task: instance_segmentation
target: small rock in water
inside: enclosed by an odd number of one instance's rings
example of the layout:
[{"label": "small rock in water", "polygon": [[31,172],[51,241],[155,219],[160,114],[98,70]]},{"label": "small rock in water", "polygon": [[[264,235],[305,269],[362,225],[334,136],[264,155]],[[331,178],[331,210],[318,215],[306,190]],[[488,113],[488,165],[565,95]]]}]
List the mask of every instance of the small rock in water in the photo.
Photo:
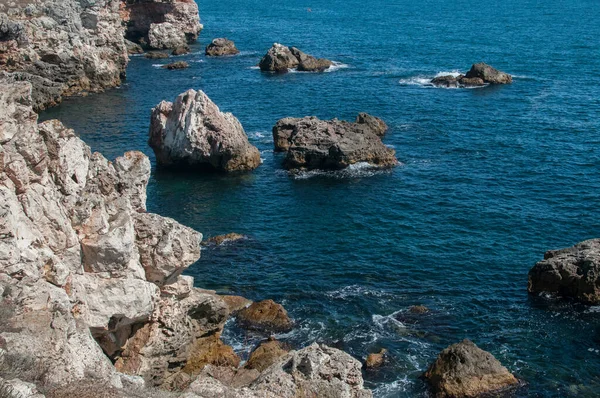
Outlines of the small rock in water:
[{"label": "small rock in water", "polygon": [[170,53],[175,56],[184,55],[189,53],[190,52],[190,48],[186,45],[182,45],[177,47]]},{"label": "small rock in water", "polygon": [[410,306],[409,311],[413,314],[424,314],[429,312],[429,310],[426,306],[420,305]]},{"label": "small rock in water", "polygon": [[239,53],[239,51],[236,47],[234,42],[225,38],[217,38],[212,41],[205,49],[205,54],[209,56],[216,56],[235,55]]},{"label": "small rock in water", "polygon": [[240,234],[236,233],[228,233],[230,234],[221,235],[210,238],[206,241],[206,244],[214,244],[218,246],[219,246],[225,243],[233,242],[245,239],[248,237],[245,235]]},{"label": "small rock in water", "polygon": [[435,396],[439,398],[451,397],[456,398],[469,398],[491,393],[502,391],[517,385],[518,381],[492,354],[479,348],[469,340],[465,339],[461,342],[450,346],[441,352],[436,360],[423,376],[428,381]]},{"label": "small rock in water", "polygon": [[483,82],[491,84],[508,84],[512,83],[512,76],[506,73],[500,71],[483,62],[472,65],[471,69],[466,73],[465,78],[480,78]]},{"label": "small rock in water", "polygon": [[387,355],[387,349],[382,348],[378,353],[372,353],[368,355],[366,360],[365,363],[365,367],[369,369],[377,368],[382,366],[385,360],[385,356]]},{"label": "small rock in water", "polygon": [[272,300],[263,300],[265,301],[255,302],[248,307],[241,310],[237,315],[237,320],[240,325],[247,329],[260,331],[269,333],[286,332],[292,329],[293,323],[284,307],[280,304],[276,303]]},{"label": "small rock in water", "polygon": [[145,58],[152,59],[162,59],[169,58],[169,55],[165,53],[157,51],[150,51],[152,52],[148,52],[145,54]]},{"label": "small rock in water", "polygon": [[162,66],[163,69],[174,70],[184,69],[189,68],[189,64],[187,62],[183,61],[179,61],[172,63]]}]

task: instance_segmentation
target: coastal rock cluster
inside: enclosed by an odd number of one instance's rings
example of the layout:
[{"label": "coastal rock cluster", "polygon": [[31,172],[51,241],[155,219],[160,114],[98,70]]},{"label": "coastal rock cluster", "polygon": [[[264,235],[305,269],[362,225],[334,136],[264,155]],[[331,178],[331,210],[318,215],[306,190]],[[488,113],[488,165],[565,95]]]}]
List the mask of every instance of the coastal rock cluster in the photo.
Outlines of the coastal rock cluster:
[{"label": "coastal rock cluster", "polygon": [[[278,352],[255,369],[237,369],[239,358],[219,338],[234,302],[242,311],[248,303],[245,299],[235,300],[193,287],[193,278],[180,275],[184,269],[199,258],[201,234],[171,219],[146,212],[146,186],[150,173],[150,161],[141,152],[128,152],[111,163],[99,153],[93,153],[74,133],[55,120],[37,124],[29,83],[2,78],[0,84],[0,209],[4,221],[0,228],[0,362],[26,360],[39,371],[36,380],[0,379],[0,387],[10,385],[58,396],[77,396],[64,392],[74,388],[116,391],[112,396],[129,396],[121,389],[157,386],[186,392],[188,398],[212,396],[253,397],[295,397],[309,391],[311,396],[370,397],[370,392],[364,389],[358,361],[340,350],[317,344],[289,353]],[[290,321],[283,309],[267,301],[271,315],[261,322],[261,311],[250,310],[247,318],[271,327]],[[237,375],[235,384],[226,374]]]},{"label": "coastal rock cluster", "polygon": [[539,262],[530,270],[528,287],[529,293],[548,293],[577,300],[584,303],[596,305],[600,304],[600,239],[593,239],[579,243],[572,247],[559,250],[551,250],[546,252],[543,260]]},{"label": "coastal rock cluster", "polygon": [[321,72],[331,67],[333,63],[326,59],[318,59],[301,51],[295,47],[288,47],[275,42],[258,64],[262,71],[266,71],[282,73],[288,72],[291,69],[297,68],[298,71],[315,72]]},{"label": "coastal rock cluster", "polygon": [[283,166],[289,170],[304,169],[338,170],[363,161],[374,167],[382,168],[395,166],[398,162],[395,156],[395,151],[383,144],[380,138],[388,128],[383,121],[368,114],[360,114],[353,123],[335,119],[324,121],[315,117],[293,118],[286,118],[279,120],[273,128],[273,136],[276,151],[286,152]]},{"label": "coastal rock cluster", "polygon": [[158,163],[163,166],[170,167],[215,171],[245,171],[254,169],[260,165],[261,161],[258,149],[250,144],[247,136],[240,122],[230,113],[222,113],[203,91],[188,90],[177,97],[174,103],[163,101],[152,110],[149,144],[154,151]]},{"label": "coastal rock cluster", "polygon": [[500,71],[484,63],[478,63],[472,65],[471,69],[466,74],[438,76],[431,80],[431,84],[438,87],[452,87],[456,88],[463,87],[477,87],[489,84],[508,84],[512,83],[512,76],[506,73]]}]

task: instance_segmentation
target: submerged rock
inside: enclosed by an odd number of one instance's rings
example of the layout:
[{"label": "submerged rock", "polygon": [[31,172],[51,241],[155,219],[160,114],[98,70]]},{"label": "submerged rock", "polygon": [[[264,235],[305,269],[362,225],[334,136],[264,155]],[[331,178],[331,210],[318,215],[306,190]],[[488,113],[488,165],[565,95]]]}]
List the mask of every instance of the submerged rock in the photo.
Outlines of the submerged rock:
[{"label": "submerged rock", "polygon": [[236,233],[230,233],[228,234],[215,236],[210,238],[206,241],[206,244],[213,244],[219,246],[225,243],[233,242],[245,239],[248,237],[245,235],[240,234]]},{"label": "submerged rock", "polygon": [[235,55],[239,53],[239,51],[236,47],[234,42],[225,38],[216,38],[207,46],[205,50],[205,54],[209,56],[216,56]]},{"label": "submerged rock", "polygon": [[281,72],[286,72],[290,69],[297,68],[301,71],[314,71],[318,72],[326,70],[333,65],[331,61],[324,59],[318,59],[312,56],[306,54],[294,47],[288,47],[275,42],[265,55],[258,64],[262,71]]},{"label": "submerged rock", "polygon": [[385,358],[387,354],[387,350],[382,348],[378,353],[372,353],[367,356],[365,363],[365,367],[368,369],[372,369],[380,367],[384,364]]},{"label": "submerged rock", "polygon": [[216,105],[201,91],[189,90],[177,97],[174,103],[164,101],[152,110],[149,144],[154,151],[159,165],[164,166],[211,171],[246,171],[251,170],[259,166],[261,162],[259,150],[250,144],[241,124],[231,113],[222,113]]},{"label": "submerged rock", "polygon": [[425,314],[429,312],[430,310],[426,306],[422,305],[414,305],[416,306],[412,306],[409,308],[409,312],[413,314]]},{"label": "submerged rock", "polygon": [[183,61],[179,61],[172,63],[162,66],[163,69],[174,70],[186,69],[189,68],[189,64],[187,62]]},{"label": "submerged rock", "polygon": [[237,320],[240,325],[245,328],[269,333],[280,332],[286,332],[292,329],[293,323],[283,306],[271,300],[263,300],[265,301],[255,302],[249,306],[239,311],[237,315]]},{"label": "submerged rock", "polygon": [[536,264],[529,272],[528,292],[533,293],[540,293],[545,292],[575,299],[587,304],[595,305],[600,304],[600,239],[593,239],[579,243],[572,247],[559,250],[552,250],[545,253],[544,259]]},{"label": "submerged rock", "polygon": [[383,127],[380,120],[372,117],[367,118],[364,114],[358,118],[361,122],[351,123],[335,119],[327,121],[323,121],[315,117],[295,118],[287,118],[279,120],[273,128],[273,134],[276,151],[288,151],[284,161],[284,167],[288,169],[311,169],[334,170],[342,169],[356,163],[365,162],[374,167],[388,167],[395,166],[398,162],[395,156],[395,151],[383,144],[379,136]]},{"label": "submerged rock", "polygon": [[150,51],[152,52],[148,52],[145,54],[145,58],[152,59],[164,59],[169,58],[169,55],[165,53],[157,51]]},{"label": "submerged rock", "polygon": [[428,381],[435,396],[440,398],[449,397],[457,398],[468,397],[475,397],[504,390],[516,386],[518,381],[493,355],[479,348],[469,340],[464,340],[459,343],[450,346],[441,352],[436,360],[424,374],[424,378]]}]

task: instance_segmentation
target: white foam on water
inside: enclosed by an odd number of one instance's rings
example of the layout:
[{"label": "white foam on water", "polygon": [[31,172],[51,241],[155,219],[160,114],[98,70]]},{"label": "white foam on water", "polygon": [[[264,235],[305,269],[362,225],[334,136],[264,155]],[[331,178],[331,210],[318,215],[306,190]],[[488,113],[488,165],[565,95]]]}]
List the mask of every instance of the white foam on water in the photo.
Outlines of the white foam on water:
[{"label": "white foam on water", "polygon": [[[431,82],[431,80],[438,77],[447,76],[451,76],[456,77],[462,74],[459,70],[454,70],[452,71],[441,71],[433,75],[419,75],[403,79],[400,79],[399,83],[402,85],[414,85],[424,87],[438,88],[449,89],[455,89],[459,87],[435,87]],[[477,88],[476,86],[472,88]]]},{"label": "white foam on water", "polygon": [[341,69],[345,69],[350,68],[350,65],[335,61],[331,61],[333,65],[323,72],[330,73]]},{"label": "white foam on water", "polygon": [[347,166],[345,169],[332,171],[317,170],[301,171],[293,171],[287,172],[291,177],[298,180],[303,180],[319,176],[324,177],[344,179],[347,178],[359,178],[370,177],[378,174],[389,173],[392,168],[382,168],[374,166],[366,162],[360,162]]},{"label": "white foam on water", "polygon": [[164,64],[152,64],[153,67],[158,68],[162,68],[162,66],[166,65]]},{"label": "white foam on water", "polygon": [[413,382],[408,377],[407,375],[402,378],[394,381],[390,383],[386,383],[379,386],[373,390],[373,395],[377,397],[396,397],[398,393],[403,392],[408,392],[410,387]]},{"label": "white foam on water", "polygon": [[391,326],[397,329],[405,329],[408,327],[396,318],[397,315],[404,311],[400,310],[388,315],[382,315],[376,314],[372,315],[372,319],[374,324],[381,329],[385,329],[387,327]]},{"label": "white foam on water", "polygon": [[435,78],[445,76],[450,76],[457,77],[462,74],[462,73],[456,70],[448,72],[449,71],[442,71],[437,73],[434,77]]},{"label": "white foam on water", "polygon": [[256,65],[254,66],[249,67],[249,69],[256,70],[260,70],[260,67]]},{"label": "white foam on water", "polygon": [[388,295],[386,292],[372,289],[369,289],[359,285],[349,285],[333,291],[327,292],[326,296],[333,298],[343,299],[355,297],[361,297],[366,295],[370,296],[381,297]]}]

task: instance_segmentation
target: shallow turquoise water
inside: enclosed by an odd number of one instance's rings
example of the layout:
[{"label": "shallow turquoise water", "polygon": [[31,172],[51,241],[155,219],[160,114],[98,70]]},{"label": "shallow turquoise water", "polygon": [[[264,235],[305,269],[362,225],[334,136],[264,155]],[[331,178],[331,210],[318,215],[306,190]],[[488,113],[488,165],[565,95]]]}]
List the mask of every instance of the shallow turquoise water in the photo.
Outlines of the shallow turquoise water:
[{"label": "shallow turquoise water", "polygon": [[[203,251],[203,258],[188,270],[200,286],[255,299],[272,298],[283,302],[299,325],[293,332],[279,337],[297,346],[318,340],[347,350],[360,359],[382,346],[390,349],[391,362],[380,371],[364,373],[377,398],[424,396],[426,386],[417,378],[443,347],[467,337],[491,352],[528,384],[517,395],[543,397],[600,396],[600,310],[526,295],[527,271],[549,249],[564,247],[600,235],[600,6],[596,0],[507,1],[493,5],[472,1],[291,1],[275,4],[268,1],[206,1],[200,5],[204,29],[192,55],[180,57],[193,63],[187,71],[166,71],[154,66],[165,62],[135,57],[131,60],[126,85],[103,94],[73,99],[43,114],[43,118],[57,117],[75,129],[91,147],[112,158],[134,148],[154,157],[146,144],[150,107],[189,88],[202,89],[223,109],[238,116],[253,143],[263,152],[264,164],[253,173],[238,176],[173,174],[155,169],[149,185],[148,210],[174,218],[210,236],[234,231],[250,237],[239,244]],[[383,141],[395,147],[401,165],[392,171],[373,174],[361,169],[338,175],[307,175],[295,180],[280,169],[281,156],[273,153],[270,129],[280,117],[314,115],[324,118],[352,119],[363,110],[381,117],[392,127]],[[252,68],[274,41],[296,46],[312,54],[332,59],[345,66],[330,73],[269,75]],[[426,88],[421,82],[443,71],[467,70],[471,63],[483,60],[516,76],[513,86],[463,90]],[[238,57],[206,59],[201,50],[214,36],[233,39],[242,52]],[[224,337],[242,351],[259,337],[243,335],[231,325]],[[415,318],[405,312],[413,304],[425,304],[432,312]]]}]

